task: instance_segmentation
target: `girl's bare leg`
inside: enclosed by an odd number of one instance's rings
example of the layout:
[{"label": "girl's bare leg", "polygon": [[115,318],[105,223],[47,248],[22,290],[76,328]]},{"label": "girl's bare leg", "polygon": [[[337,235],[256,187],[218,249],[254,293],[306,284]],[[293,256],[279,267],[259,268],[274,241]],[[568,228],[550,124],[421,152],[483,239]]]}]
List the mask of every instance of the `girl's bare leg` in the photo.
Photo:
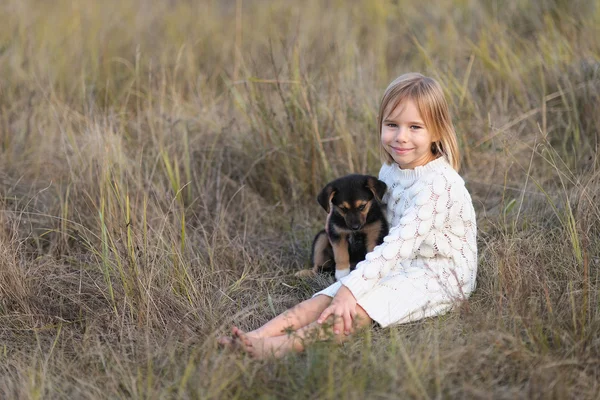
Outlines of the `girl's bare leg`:
[{"label": "girl's bare leg", "polygon": [[[332,301],[331,297],[324,295],[320,295],[304,301],[284,312],[257,329],[243,334],[247,337],[256,338],[269,338],[284,335],[286,331],[295,331],[315,321],[319,316]],[[218,339],[219,344],[227,346],[232,344],[232,338],[227,336],[223,336]],[[233,325],[232,332],[235,338],[238,331],[243,332]]]},{"label": "girl's bare leg", "polygon": [[[329,329],[327,329],[325,324],[322,325],[317,323],[315,317],[315,321],[295,331],[288,334],[266,337],[258,337],[251,334],[253,332],[245,333],[239,329],[234,327],[233,331],[234,335],[238,338],[243,350],[255,358],[280,357],[290,352],[300,352],[304,350],[305,344],[315,341],[321,340],[325,340],[333,338],[336,342],[340,343],[346,340],[347,336],[342,333],[336,335]],[[354,329],[361,329],[370,326],[372,321],[363,308],[357,305],[357,315],[354,321]]]},{"label": "girl's bare leg", "polygon": [[300,303],[276,317],[257,329],[247,334],[262,338],[271,337],[282,335],[287,331],[295,331],[309,324],[317,319],[324,310],[328,307],[332,300],[330,296],[320,295],[304,301]]}]

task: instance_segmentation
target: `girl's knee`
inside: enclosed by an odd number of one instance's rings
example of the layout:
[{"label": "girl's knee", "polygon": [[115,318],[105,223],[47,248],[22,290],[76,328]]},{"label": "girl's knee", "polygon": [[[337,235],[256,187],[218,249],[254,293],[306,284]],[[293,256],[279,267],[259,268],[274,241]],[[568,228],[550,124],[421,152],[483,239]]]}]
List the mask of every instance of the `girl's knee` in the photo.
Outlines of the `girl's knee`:
[{"label": "girl's knee", "polygon": [[354,320],[355,329],[362,329],[367,327],[371,327],[373,323],[373,321],[365,310],[359,305],[357,305],[357,312],[355,317]]}]

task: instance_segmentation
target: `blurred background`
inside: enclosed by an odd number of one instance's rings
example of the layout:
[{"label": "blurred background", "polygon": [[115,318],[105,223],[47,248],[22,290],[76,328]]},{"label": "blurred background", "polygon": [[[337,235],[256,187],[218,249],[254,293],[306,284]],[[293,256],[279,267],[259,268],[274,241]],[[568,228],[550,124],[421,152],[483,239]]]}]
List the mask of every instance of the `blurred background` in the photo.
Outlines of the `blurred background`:
[{"label": "blurred background", "polygon": [[[2,0],[0,8],[0,397],[7,398],[367,398],[401,397],[406,398],[597,398],[600,367],[598,275],[599,271],[598,142],[600,131],[600,3],[596,0],[416,1],[293,1]],[[478,288],[466,306],[447,316],[364,334],[342,347],[322,342],[301,355],[266,363],[217,350],[214,338],[234,324],[251,330],[329,283],[326,277],[300,281],[292,274],[308,265],[311,240],[326,218],[314,198],[324,184],[334,178],[352,172],[376,175],[380,166],[376,118],[380,97],[391,80],[413,70],[435,78],[444,86],[462,151],[462,171],[478,215],[479,261]]]}]

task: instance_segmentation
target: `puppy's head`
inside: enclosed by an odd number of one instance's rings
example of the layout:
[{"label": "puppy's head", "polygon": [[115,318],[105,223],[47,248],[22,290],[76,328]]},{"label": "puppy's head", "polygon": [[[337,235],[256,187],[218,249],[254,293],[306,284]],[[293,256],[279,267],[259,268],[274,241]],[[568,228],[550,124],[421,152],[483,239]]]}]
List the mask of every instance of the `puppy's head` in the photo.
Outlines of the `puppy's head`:
[{"label": "puppy's head", "polygon": [[322,190],[317,198],[320,205],[329,213],[335,213],[341,216],[344,220],[348,229],[353,230],[360,230],[366,222],[367,216],[374,203],[379,204],[384,194],[387,187],[385,183],[372,176],[352,174],[335,180],[327,184]]}]

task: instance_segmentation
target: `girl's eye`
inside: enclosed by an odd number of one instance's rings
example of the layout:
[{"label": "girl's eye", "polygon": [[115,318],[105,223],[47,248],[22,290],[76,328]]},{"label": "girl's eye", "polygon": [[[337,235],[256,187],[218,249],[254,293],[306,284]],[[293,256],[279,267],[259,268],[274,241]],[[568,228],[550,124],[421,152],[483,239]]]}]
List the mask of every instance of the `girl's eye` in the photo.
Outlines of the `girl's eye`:
[{"label": "girl's eye", "polygon": [[387,123],[386,126],[392,128],[398,127],[397,126],[397,125],[393,123]]},{"label": "girl's eye", "polygon": [[416,125],[412,125],[411,124],[410,129],[415,130],[421,129],[421,126]]}]

